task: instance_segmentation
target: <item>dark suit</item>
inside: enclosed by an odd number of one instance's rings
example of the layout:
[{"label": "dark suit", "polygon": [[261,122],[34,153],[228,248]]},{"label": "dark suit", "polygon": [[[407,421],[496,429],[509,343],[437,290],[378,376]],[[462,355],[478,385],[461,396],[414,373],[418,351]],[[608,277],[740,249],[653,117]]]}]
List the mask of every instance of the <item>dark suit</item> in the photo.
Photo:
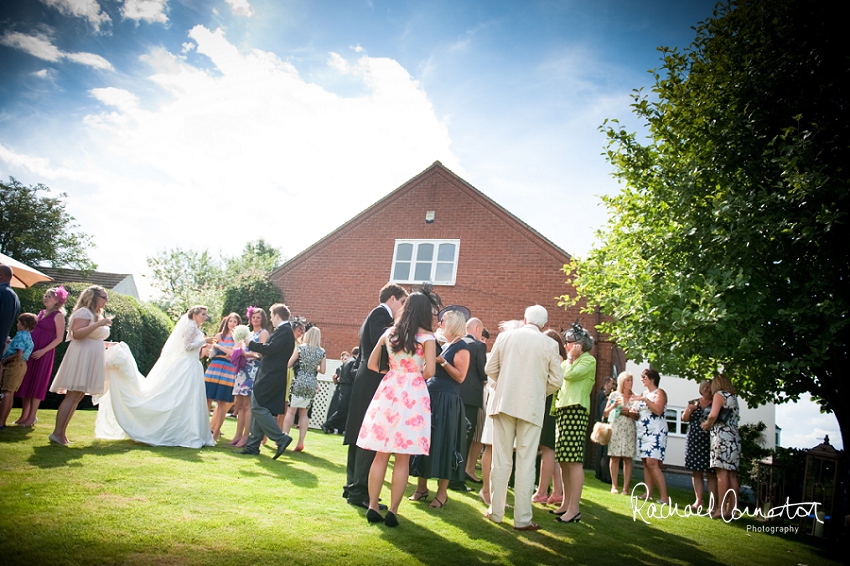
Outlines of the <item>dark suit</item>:
[{"label": "dark suit", "polygon": [[347,423],[345,429],[344,444],[349,445],[347,464],[347,480],[343,494],[351,503],[368,502],[368,475],[375,453],[356,446],[357,438],[366,413],[384,375],[368,369],[368,360],[376,344],[386,329],[394,324],[388,308],[380,304],[367,316],[360,329],[360,352],[357,359],[358,369],[352,386]]},{"label": "dark suit", "polygon": [[286,391],[288,363],[294,351],[295,341],[291,326],[287,321],[272,333],[267,343],[248,342],[248,349],[263,355],[255,380],[251,399],[252,421],[250,436],[246,447],[246,451],[259,453],[259,447],[264,434],[277,444],[289,437],[281,431],[274,416],[285,413],[286,407]]},{"label": "dark suit", "polygon": [[325,429],[332,429],[345,430],[350,403],[352,386],[354,378],[354,369],[356,366],[356,358],[351,357],[340,367],[339,379],[336,390],[339,394],[337,404],[334,411],[329,411],[330,415],[324,425]]}]

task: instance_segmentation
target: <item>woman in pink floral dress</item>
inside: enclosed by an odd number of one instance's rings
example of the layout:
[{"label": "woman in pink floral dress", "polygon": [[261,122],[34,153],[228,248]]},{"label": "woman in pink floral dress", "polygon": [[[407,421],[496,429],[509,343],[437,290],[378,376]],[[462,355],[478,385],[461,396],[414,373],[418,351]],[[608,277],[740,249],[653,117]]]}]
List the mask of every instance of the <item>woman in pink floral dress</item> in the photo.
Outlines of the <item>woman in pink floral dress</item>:
[{"label": "woman in pink floral dress", "polygon": [[[369,479],[369,509],[365,517],[371,523],[383,522],[390,527],[399,525],[396,516],[408,482],[410,455],[429,454],[431,426],[430,398],[425,381],[435,374],[436,347],[432,330],[435,305],[429,294],[414,293],[409,296],[398,324],[385,332],[370,355],[368,362],[369,369],[379,371],[382,348],[386,347],[389,360],[389,371],[382,380],[369,406],[358,436],[357,447],[377,452],[370,470]],[[379,496],[385,477],[390,455],[395,454],[391,488],[391,504],[385,518],[379,514]]]}]

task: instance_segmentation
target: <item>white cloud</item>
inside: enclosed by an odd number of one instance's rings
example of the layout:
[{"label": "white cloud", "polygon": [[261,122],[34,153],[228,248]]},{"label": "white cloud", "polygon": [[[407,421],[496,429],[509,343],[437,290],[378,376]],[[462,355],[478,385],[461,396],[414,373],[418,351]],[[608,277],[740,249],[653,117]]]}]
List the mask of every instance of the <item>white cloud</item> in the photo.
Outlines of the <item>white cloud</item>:
[{"label": "white cloud", "polygon": [[111,21],[110,17],[106,13],[101,11],[101,8],[97,0],[40,0],[45,4],[55,8],[63,14],[87,19],[93,26],[96,31],[100,29],[101,24]]},{"label": "white cloud", "polygon": [[83,52],[79,53],[66,53],[65,57],[72,61],[92,67],[107,70],[113,70],[112,65],[104,58],[96,54]]},{"label": "white cloud", "polygon": [[126,19],[137,20],[135,21],[143,20],[149,23],[162,23],[164,24],[168,22],[168,18],[166,14],[168,0],[125,0],[122,10],[122,16]]},{"label": "white cloud", "polygon": [[230,5],[234,15],[240,16],[244,16],[249,17],[254,15],[254,10],[250,5],[247,0],[225,0],[228,5]]},{"label": "white cloud", "polygon": [[53,79],[56,74],[56,70],[52,69],[45,68],[40,70],[33,73],[32,74],[37,77],[43,79]]},{"label": "white cloud", "polygon": [[20,50],[41,59],[52,62],[57,62],[64,56],[63,52],[53,45],[51,41],[45,36],[40,34],[32,35],[28,35],[18,32],[11,32],[7,31],[0,39],[1,44]]},{"label": "white cloud", "polygon": [[831,413],[821,413],[818,405],[813,402],[810,395],[807,393],[802,395],[799,401],[795,403],[776,404],[776,425],[781,427],[780,442],[782,447],[812,448],[823,442],[824,436],[828,435],[832,446],[838,449],[844,448],[839,426],[835,415]]},{"label": "white cloud", "polygon": [[113,70],[112,65],[105,59],[99,55],[85,52],[73,53],[67,53],[54,46],[49,38],[42,34],[29,35],[18,32],[6,32],[0,39],[0,43],[23,51],[43,60],[55,62],[65,59],[81,64],[100,69]]},{"label": "white cloud", "polygon": [[[264,50],[240,51],[227,40],[223,31],[197,26],[188,33],[198,53],[209,58],[216,69],[210,72],[189,63],[182,55],[158,47],[143,58],[152,70],[148,84],[106,86],[89,91],[105,110],[88,115],[75,133],[75,147],[56,151],[47,158],[35,158],[4,149],[0,161],[31,171],[55,188],[74,195],[68,209],[99,245],[93,256],[104,270],[145,273],[145,258],[162,249],[177,246],[235,255],[247,241],[264,238],[290,258],[437,160],[461,174],[465,174],[451,150],[448,132],[419,83],[395,60],[363,56],[351,63],[346,81],[360,81],[359,96],[342,97],[305,80],[293,65]],[[211,239],[209,228],[230,218],[234,233]],[[93,210],[86,204],[95,195],[103,200],[103,209]],[[165,95],[150,99],[151,83]],[[329,59],[327,73],[342,73]]]},{"label": "white cloud", "polygon": [[350,70],[350,67],[347,61],[338,54],[333,52],[332,51],[329,55],[328,65],[333,68],[339,72],[344,74],[348,74]]},{"label": "white cloud", "polygon": [[357,53],[360,53],[365,51],[363,47],[359,44],[355,45],[357,46],[350,47],[351,49]]}]

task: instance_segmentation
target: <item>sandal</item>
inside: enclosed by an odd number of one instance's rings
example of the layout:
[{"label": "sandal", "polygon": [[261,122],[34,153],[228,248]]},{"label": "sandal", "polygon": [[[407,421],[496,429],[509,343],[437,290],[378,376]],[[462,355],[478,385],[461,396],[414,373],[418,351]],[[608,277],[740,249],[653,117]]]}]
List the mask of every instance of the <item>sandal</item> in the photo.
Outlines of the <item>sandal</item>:
[{"label": "sandal", "polygon": [[542,495],[544,496],[539,496],[535,494],[532,498],[531,501],[533,503],[543,504],[547,504],[548,498],[548,494]]},{"label": "sandal", "polygon": [[440,509],[438,508],[443,508],[444,506],[447,502],[447,498],[441,502],[437,496],[436,495],[433,501],[430,505],[429,507],[431,508]]},{"label": "sandal", "polygon": [[429,493],[428,489],[422,492],[416,490],[413,495],[408,498],[408,500],[416,502],[420,501],[424,502],[428,500]]}]

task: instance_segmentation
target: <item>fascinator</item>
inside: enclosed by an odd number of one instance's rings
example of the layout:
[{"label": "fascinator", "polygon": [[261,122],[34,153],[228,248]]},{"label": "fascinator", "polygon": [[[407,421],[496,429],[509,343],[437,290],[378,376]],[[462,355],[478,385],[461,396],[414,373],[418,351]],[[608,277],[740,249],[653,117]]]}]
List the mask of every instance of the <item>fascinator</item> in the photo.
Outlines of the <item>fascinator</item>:
[{"label": "fascinator", "polygon": [[64,305],[67,300],[69,293],[64,287],[60,285],[51,289],[52,293],[57,300],[59,306]]},{"label": "fascinator", "polygon": [[247,308],[246,315],[247,320],[250,321],[250,320],[255,309],[256,308],[252,305]]},{"label": "fascinator", "polygon": [[443,316],[448,312],[452,311],[456,311],[463,315],[465,321],[468,321],[471,315],[470,310],[466,307],[452,304],[445,307],[439,311],[438,316],[438,321],[442,321]]},{"label": "fascinator", "polygon": [[431,282],[424,282],[418,291],[416,291],[428,297],[432,304],[432,308],[439,309],[442,307],[442,303],[441,299],[437,293],[433,291],[433,286]]}]

